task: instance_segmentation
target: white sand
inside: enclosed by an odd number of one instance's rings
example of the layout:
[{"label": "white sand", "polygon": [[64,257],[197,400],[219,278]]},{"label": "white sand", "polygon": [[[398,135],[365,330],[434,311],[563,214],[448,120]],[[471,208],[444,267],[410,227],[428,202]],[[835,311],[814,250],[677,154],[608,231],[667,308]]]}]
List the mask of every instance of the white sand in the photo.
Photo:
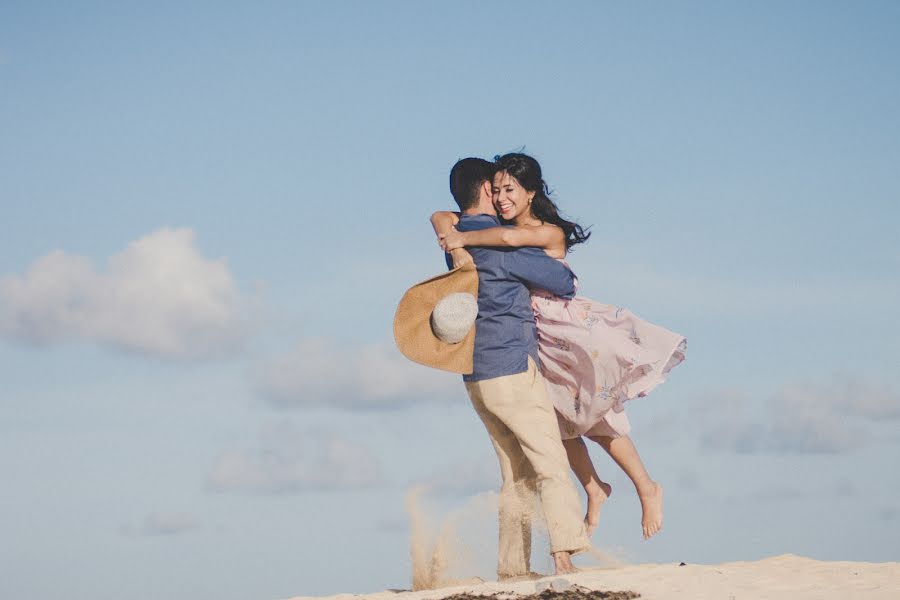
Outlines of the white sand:
[{"label": "white sand", "polygon": [[[639,593],[644,600],[872,600],[900,600],[900,563],[830,562],[814,560],[794,555],[784,555],[756,561],[706,565],[647,564],[607,569],[590,569],[565,577],[567,581],[590,589],[610,591],[630,590]],[[421,591],[396,593],[388,591],[365,595],[344,594],[328,597],[334,600],[437,600],[456,593],[490,594],[500,591],[521,594],[535,594],[538,583],[553,581],[556,577],[548,577],[536,582],[500,583],[494,582]]]}]

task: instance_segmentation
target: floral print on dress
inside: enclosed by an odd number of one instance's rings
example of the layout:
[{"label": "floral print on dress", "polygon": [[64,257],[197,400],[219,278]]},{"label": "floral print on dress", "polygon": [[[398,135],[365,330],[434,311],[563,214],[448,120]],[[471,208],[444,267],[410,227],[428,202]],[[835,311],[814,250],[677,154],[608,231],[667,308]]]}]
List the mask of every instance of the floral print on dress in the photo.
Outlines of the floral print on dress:
[{"label": "floral print on dress", "polygon": [[567,352],[571,350],[571,346],[569,342],[565,340],[561,339],[554,339],[552,343],[555,348],[562,350]]},{"label": "floral print on dress", "polygon": [[633,327],[632,326],[630,337],[631,341],[635,343],[636,345],[640,345],[641,343],[641,339],[637,332],[637,330]]}]

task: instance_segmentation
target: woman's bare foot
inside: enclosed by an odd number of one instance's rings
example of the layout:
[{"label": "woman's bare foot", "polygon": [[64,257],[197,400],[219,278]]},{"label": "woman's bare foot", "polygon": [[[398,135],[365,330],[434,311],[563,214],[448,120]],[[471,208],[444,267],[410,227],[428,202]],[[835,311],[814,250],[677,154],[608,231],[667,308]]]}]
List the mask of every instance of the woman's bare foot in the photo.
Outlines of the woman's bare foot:
[{"label": "woman's bare foot", "polygon": [[555,571],[555,575],[571,574],[577,572],[578,570],[573,564],[571,560],[571,553],[566,551],[561,552],[556,552],[552,554],[554,561]]},{"label": "woman's bare foot", "polygon": [[611,485],[603,481],[599,481],[599,485],[586,488],[587,496],[587,511],[584,520],[588,536],[591,536],[599,524],[600,510],[602,506],[611,494],[612,490]]},{"label": "woman's bare foot", "polygon": [[643,535],[645,539],[649,539],[661,529],[663,520],[663,487],[654,481],[645,489],[638,492],[642,508],[642,523]]}]

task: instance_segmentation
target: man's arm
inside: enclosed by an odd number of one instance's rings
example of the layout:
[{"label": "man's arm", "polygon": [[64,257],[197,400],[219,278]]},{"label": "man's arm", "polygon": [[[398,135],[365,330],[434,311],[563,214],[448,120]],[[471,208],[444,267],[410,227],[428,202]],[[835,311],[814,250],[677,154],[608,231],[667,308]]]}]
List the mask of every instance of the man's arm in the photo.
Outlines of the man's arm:
[{"label": "man's arm", "polygon": [[534,289],[542,289],[567,300],[575,295],[575,276],[567,266],[558,260],[551,257],[541,250],[530,248],[521,248],[514,251],[507,252],[504,258],[507,269],[511,276],[519,280],[528,287]]},{"label": "man's arm", "polygon": [[[459,221],[457,213],[446,211],[437,211],[431,215],[431,222],[436,235],[440,238],[441,235],[451,232],[453,228]],[[458,248],[448,251],[451,258],[452,267],[457,268],[465,264],[474,262],[470,253],[463,248]]]}]

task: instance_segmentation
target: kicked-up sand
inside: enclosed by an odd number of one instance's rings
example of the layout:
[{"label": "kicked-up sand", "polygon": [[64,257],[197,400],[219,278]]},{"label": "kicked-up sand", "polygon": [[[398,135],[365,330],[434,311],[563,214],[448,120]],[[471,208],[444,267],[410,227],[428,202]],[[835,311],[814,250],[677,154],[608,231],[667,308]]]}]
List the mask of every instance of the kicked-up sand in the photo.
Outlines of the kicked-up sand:
[{"label": "kicked-up sand", "polygon": [[410,592],[387,591],[365,595],[339,595],[327,597],[333,600],[466,600],[482,596],[502,600],[529,597],[542,600],[615,600],[636,597],[631,594],[605,594],[601,592],[632,592],[647,600],[900,600],[900,563],[875,563],[840,561],[820,561],[794,555],[782,555],[756,561],[736,562],[713,565],[646,564],[582,570],[578,573],[559,577],[549,576],[535,581],[511,582],[490,582]]}]

